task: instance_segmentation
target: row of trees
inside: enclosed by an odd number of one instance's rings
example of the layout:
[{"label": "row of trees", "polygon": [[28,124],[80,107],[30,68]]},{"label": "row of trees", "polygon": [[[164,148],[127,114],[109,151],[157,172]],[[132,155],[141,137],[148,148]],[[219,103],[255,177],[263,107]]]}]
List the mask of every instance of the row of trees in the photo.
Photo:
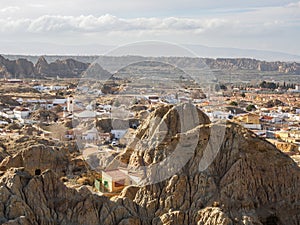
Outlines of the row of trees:
[{"label": "row of trees", "polygon": [[262,81],[262,82],[256,85],[251,84],[247,84],[236,86],[229,86],[224,84],[220,84],[219,89],[223,90],[224,91],[228,90],[228,88],[230,88],[232,89],[236,87],[240,89],[241,90],[246,90],[246,88],[257,88],[257,87],[269,89],[274,90],[280,88],[286,90],[291,89],[295,89],[296,83],[289,83],[285,82],[281,83],[277,82],[278,83],[272,82]]},{"label": "row of trees", "polygon": [[295,89],[296,84],[294,83],[288,83],[284,82],[283,84],[271,82],[269,82],[264,81],[259,84],[259,87],[264,88],[271,89],[273,90],[279,88],[279,87],[283,89]]},{"label": "row of trees", "polygon": [[[256,109],[255,105],[251,104],[249,105],[245,108],[247,112],[248,111],[252,111],[256,110]],[[239,104],[235,101],[233,101],[229,103],[229,105],[237,107],[238,105]]]}]

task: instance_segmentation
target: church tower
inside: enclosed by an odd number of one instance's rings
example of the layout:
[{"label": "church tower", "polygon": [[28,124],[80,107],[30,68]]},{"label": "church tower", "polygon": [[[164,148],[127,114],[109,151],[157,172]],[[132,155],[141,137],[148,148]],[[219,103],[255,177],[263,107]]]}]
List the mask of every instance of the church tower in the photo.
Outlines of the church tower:
[{"label": "church tower", "polygon": [[67,99],[67,110],[69,113],[73,113],[74,109],[74,99],[72,95],[70,95]]}]

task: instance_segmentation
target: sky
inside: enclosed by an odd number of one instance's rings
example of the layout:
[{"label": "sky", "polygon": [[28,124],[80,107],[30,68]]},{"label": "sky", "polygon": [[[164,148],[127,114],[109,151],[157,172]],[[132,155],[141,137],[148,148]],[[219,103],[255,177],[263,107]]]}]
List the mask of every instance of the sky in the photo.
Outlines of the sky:
[{"label": "sky", "polygon": [[1,0],[0,9],[0,54],[87,54],[91,52],[97,54],[114,46],[125,45],[129,43],[153,40],[185,45],[202,45],[206,46],[277,51],[296,55],[300,55],[300,1],[280,0],[203,0],[124,0],[120,1],[112,0],[53,0],[49,1],[31,0]]}]

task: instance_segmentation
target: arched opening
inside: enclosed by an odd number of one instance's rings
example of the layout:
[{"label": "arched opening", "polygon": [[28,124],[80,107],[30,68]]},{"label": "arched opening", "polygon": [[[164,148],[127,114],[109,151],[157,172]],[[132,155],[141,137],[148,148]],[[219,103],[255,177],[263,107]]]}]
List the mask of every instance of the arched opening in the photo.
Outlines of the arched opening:
[{"label": "arched opening", "polygon": [[35,171],[35,175],[41,175],[41,169],[36,169]]}]

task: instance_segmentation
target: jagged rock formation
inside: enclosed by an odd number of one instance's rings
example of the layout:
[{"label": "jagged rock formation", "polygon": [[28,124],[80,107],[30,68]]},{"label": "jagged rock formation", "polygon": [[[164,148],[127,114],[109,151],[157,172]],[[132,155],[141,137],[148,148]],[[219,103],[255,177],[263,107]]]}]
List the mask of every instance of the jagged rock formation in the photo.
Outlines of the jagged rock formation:
[{"label": "jagged rock formation", "polygon": [[[143,186],[127,186],[120,195],[110,199],[91,194],[84,186],[77,190],[65,187],[59,180],[59,176],[50,171],[45,171],[42,175],[34,176],[30,175],[30,164],[15,165],[26,167],[23,169],[11,169],[7,166],[6,171],[0,178],[0,221],[5,224],[141,224],[149,225],[154,224],[176,225],[189,224],[193,225],[236,224],[254,224],[258,225],[271,224],[284,224],[297,225],[300,221],[300,186],[300,169],[291,158],[277,149],[272,144],[261,139],[250,131],[236,124],[211,124],[207,116],[202,112],[189,104],[185,104],[177,106],[167,106],[159,107],[153,111],[136,132],[136,137],[123,153],[111,166],[119,161],[131,168],[147,167]],[[162,165],[156,170],[151,169],[172,155],[175,154],[175,160]],[[165,172],[171,172],[164,180],[155,180],[157,173]],[[23,156],[31,148],[18,153]],[[214,145],[219,139],[221,144],[218,148]],[[28,157],[28,161],[36,161],[35,157]],[[181,167],[172,167],[182,161]],[[175,151],[179,145],[179,151]],[[48,166],[55,170],[52,165]]]},{"label": "jagged rock formation", "polygon": [[40,173],[45,170],[50,169],[57,173],[59,176],[63,176],[66,172],[68,167],[68,163],[67,158],[65,154],[52,147],[43,145],[39,145],[29,146],[29,147],[20,151],[12,156],[7,156],[0,164],[0,170],[4,171],[8,169],[14,167],[16,168],[21,167],[25,167],[26,171],[33,175],[37,173]]},{"label": "jagged rock formation", "polygon": [[78,77],[89,67],[89,63],[84,63],[71,59],[61,60],[57,60],[54,62],[48,64],[44,57],[40,57],[35,65],[31,62],[25,59],[10,60],[3,58],[5,57],[0,56],[0,75],[7,78],[32,78],[33,76],[38,77],[55,77],[59,76],[64,77]]},{"label": "jagged rock formation", "polygon": [[[155,184],[148,185],[137,190],[135,194],[131,192],[128,196],[140,208],[128,203],[127,193],[123,193],[117,201],[136,212],[141,208],[146,209],[146,214],[141,215],[145,220],[145,224],[299,224],[300,218],[298,213],[300,209],[299,201],[300,197],[300,170],[293,160],[278,150],[271,144],[259,138],[251,132],[235,124],[219,125],[219,131],[225,127],[224,139],[220,148],[211,164],[203,171],[199,171],[199,164],[203,156],[211,134],[212,125],[199,126],[193,131],[200,134],[197,146],[194,154],[183,168],[169,179]],[[129,147],[120,159],[133,167],[145,162],[150,164],[156,162],[153,158],[158,159],[162,158],[167,154],[168,148],[175,142],[169,142],[168,146],[161,148],[142,147],[135,143]],[[146,137],[145,133],[149,132],[149,123],[155,114],[154,112],[136,134],[142,140]],[[169,127],[174,139],[177,133],[176,128],[176,117],[163,117]],[[165,113],[173,113],[171,109]],[[214,206],[216,208],[208,208]]]},{"label": "jagged rock formation", "polygon": [[[130,56],[118,57],[103,57],[101,62],[105,63],[105,65],[109,67],[112,61],[114,65],[118,65],[117,68],[122,68],[137,62],[147,61],[147,60],[160,62],[164,62],[179,66],[182,68],[202,68],[204,65],[211,69],[228,71],[237,70],[249,70],[265,72],[275,72],[285,74],[300,74],[300,63],[292,62],[293,63],[285,62],[269,62],[246,58],[238,58],[234,59],[224,58],[213,59],[209,58],[203,58],[199,59],[195,58],[177,57],[162,57],[158,58],[152,57],[134,57]],[[58,59],[54,62],[48,63],[44,56],[40,57],[35,65],[26,59],[8,60],[1,56],[0,57],[0,76],[13,77],[33,77],[34,74],[37,77],[54,77],[58,76],[63,77],[79,77],[84,72],[88,73],[87,77],[100,78],[106,80],[111,77],[111,74],[100,66],[98,62],[92,64],[85,62],[80,62],[80,57],[71,57],[67,59]],[[84,57],[81,59],[84,61]]]},{"label": "jagged rock formation", "polygon": [[101,67],[99,63],[93,63],[89,65],[89,66],[83,74],[84,77],[92,79],[96,79],[102,81],[106,81],[110,79],[113,79],[112,74],[106,70]]},{"label": "jagged rock formation", "polygon": [[0,223],[7,225],[15,225],[19,224],[32,225],[44,225],[61,224],[72,225],[81,224],[90,225],[99,224],[112,225],[116,224],[123,225],[139,225],[140,221],[138,217],[133,216],[127,209],[111,201],[107,198],[94,195],[84,186],[78,189],[67,188],[58,178],[56,174],[50,171],[45,171],[42,175],[36,176],[32,176],[22,169],[9,169],[0,179]]},{"label": "jagged rock formation", "polygon": [[44,57],[40,57],[38,61],[35,65],[35,69],[37,74],[44,76],[54,77],[58,76],[65,77],[79,77],[89,66],[89,64],[80,62],[72,59],[60,60],[56,60],[56,61],[49,64],[47,62]]},{"label": "jagged rock formation", "polygon": [[28,77],[34,74],[35,72],[34,66],[33,63],[25,59],[20,58],[20,59],[9,61],[11,60],[6,59],[0,55],[0,75],[8,78],[10,77],[14,78],[15,77]]}]

